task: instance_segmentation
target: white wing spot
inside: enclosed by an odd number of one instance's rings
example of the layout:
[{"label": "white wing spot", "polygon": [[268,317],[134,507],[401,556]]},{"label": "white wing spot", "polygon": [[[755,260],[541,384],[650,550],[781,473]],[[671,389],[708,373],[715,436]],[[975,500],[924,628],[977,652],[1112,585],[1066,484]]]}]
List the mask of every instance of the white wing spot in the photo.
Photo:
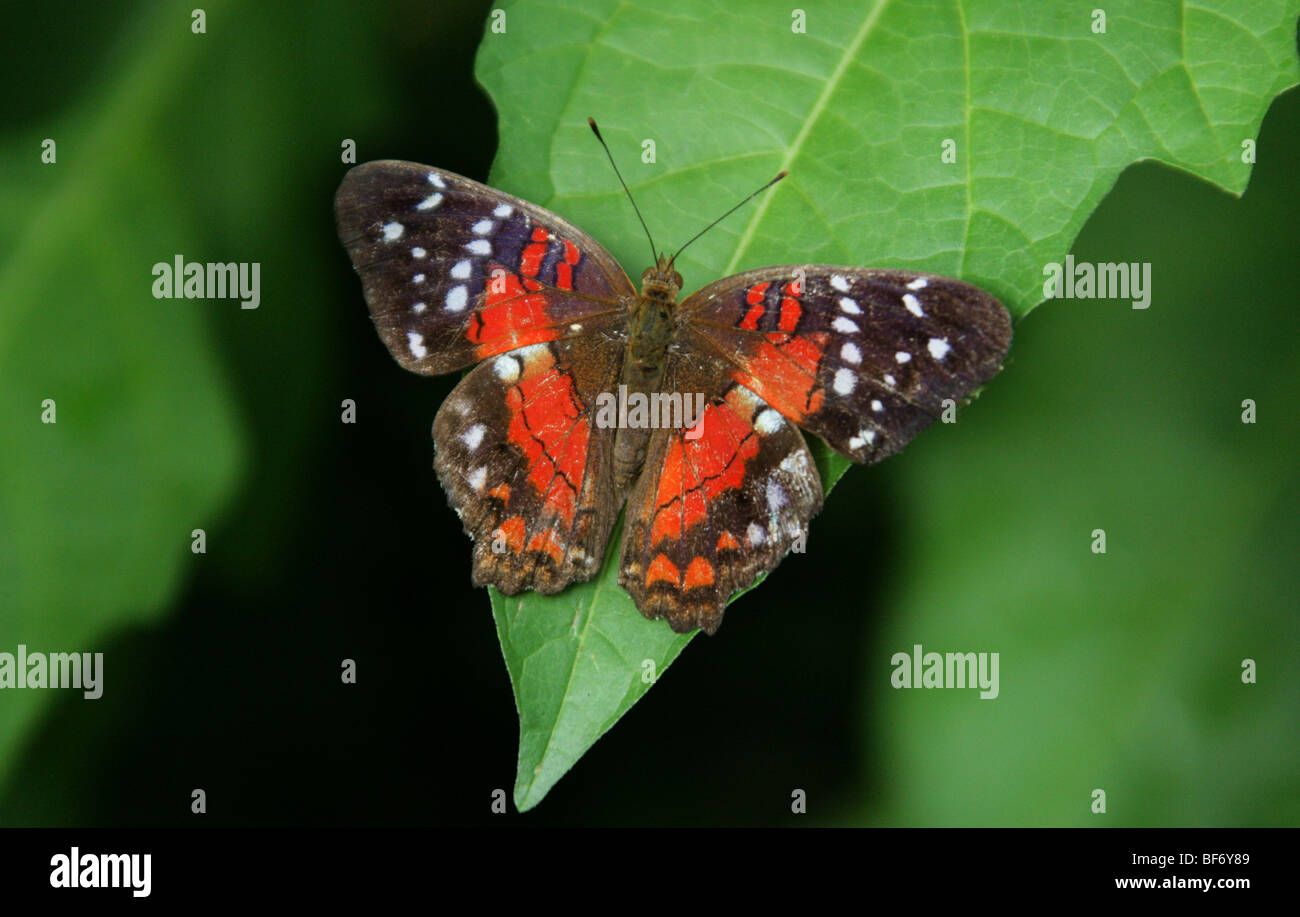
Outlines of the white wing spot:
[{"label": "white wing spot", "polygon": [[833,387],[836,393],[842,395],[850,395],[854,389],[856,382],[856,377],[852,370],[845,368],[841,368],[836,371],[833,383]]},{"label": "white wing spot", "polygon": [[467,429],[460,437],[461,441],[471,450],[476,450],[483,440],[486,429],[483,424],[477,423]]},{"label": "white wing spot", "polygon": [[482,466],[468,473],[466,476],[467,481],[475,491],[482,491],[486,483],[487,471],[486,466]]},{"label": "white wing spot", "polygon": [[894,376],[890,374],[886,374],[882,377],[886,384],[892,387],[896,385],[897,381]]},{"label": "white wing spot", "polygon": [[837,331],[848,334],[856,333],[860,330],[857,324],[851,320],[843,316],[837,316],[832,323],[832,327]]},{"label": "white wing spot", "polygon": [[846,362],[851,363],[856,365],[861,363],[861,352],[857,345],[851,342],[846,342],[842,347],[840,353],[841,358]]},{"label": "white wing spot", "polygon": [[427,307],[424,302],[417,302],[412,305],[412,310],[414,313],[419,314],[425,311]]},{"label": "white wing spot", "polygon": [[912,357],[910,353],[901,351],[895,353],[895,360],[900,364],[904,364],[910,361]]},{"label": "white wing spot", "polygon": [[521,365],[518,359],[510,355],[504,355],[497,358],[493,364],[494,371],[503,382],[511,383],[517,381],[520,375]]},{"label": "white wing spot", "polygon": [[446,185],[442,178],[432,171],[427,176],[428,182],[438,189],[446,189]]},{"label": "white wing spot", "polygon": [[751,523],[747,530],[747,540],[751,546],[755,546],[762,545],[766,540],[766,533],[764,529],[755,523]]},{"label": "white wing spot", "polygon": [[835,289],[841,292],[848,292],[850,286],[846,278],[841,275],[832,275],[830,282]]},{"label": "white wing spot", "polygon": [[780,466],[781,469],[790,473],[798,475],[806,472],[808,461],[806,452],[792,452],[782,459]]},{"label": "white wing spot", "polygon": [[908,311],[918,317],[923,317],[924,313],[919,300],[915,295],[908,293],[903,296],[903,302]]},{"label": "white wing spot", "polygon": [[472,230],[476,235],[486,235],[491,232],[495,224],[492,220],[485,219],[477,222],[473,225]]},{"label": "white wing spot", "polygon": [[421,259],[426,258],[427,252],[423,247],[412,247],[411,252],[412,256],[417,259]]},{"label": "white wing spot", "polygon": [[471,265],[469,260],[463,260],[456,263],[450,270],[450,276],[455,279],[468,279],[471,272]]},{"label": "white wing spot", "polygon": [[423,283],[426,278],[426,274],[420,273],[413,276],[412,281],[414,283]]},{"label": "white wing spot", "polygon": [[583,326],[579,323],[574,323],[569,326],[569,330],[574,333],[581,332]]},{"label": "white wing spot", "polygon": [[403,224],[396,222],[389,222],[382,227],[384,242],[392,242],[400,239],[404,232],[404,228]]},{"label": "white wing spot", "polygon": [[865,445],[873,444],[876,438],[876,434],[873,430],[859,430],[856,436],[850,438],[849,443],[850,449],[855,451],[860,449]]},{"label": "white wing spot", "polygon": [[457,312],[462,311],[465,307],[467,303],[467,288],[463,285],[458,285],[451,288],[446,295],[445,303],[445,307],[448,311]]},{"label": "white wing spot", "polygon": [[499,219],[503,219],[510,216],[513,212],[513,208],[511,205],[502,203],[493,210],[493,215]]},{"label": "white wing spot", "polygon": [[920,290],[925,288],[929,285],[927,279],[922,277],[923,278],[917,278],[907,284],[906,287],[911,290]]},{"label": "white wing spot", "polygon": [[416,210],[425,211],[433,209],[439,206],[443,200],[443,196],[440,192],[435,192],[423,200],[417,205]]},{"label": "white wing spot", "polygon": [[871,408],[874,412],[881,412],[884,410],[883,403],[879,400],[872,400],[870,404]]},{"label": "white wing spot", "polygon": [[754,426],[757,431],[765,435],[770,435],[781,429],[784,425],[784,419],[778,412],[770,408],[765,408],[755,417]]},{"label": "white wing spot", "polygon": [[856,301],[848,297],[844,297],[839,300],[839,306],[845,313],[853,315],[861,314],[862,311]]},{"label": "white wing spot", "polygon": [[780,485],[775,479],[769,479],[766,488],[766,499],[770,512],[775,513],[788,502],[786,493]]},{"label": "white wing spot", "polygon": [[423,335],[415,332],[408,332],[408,343],[411,354],[417,359],[423,359],[427,353],[427,349],[423,343]]},{"label": "white wing spot", "polygon": [[467,250],[476,255],[483,256],[491,254],[492,249],[490,243],[485,239],[475,239],[464,246]]},{"label": "white wing spot", "polygon": [[951,349],[951,347],[945,339],[933,338],[928,341],[928,349],[932,357],[938,360],[943,360]]}]

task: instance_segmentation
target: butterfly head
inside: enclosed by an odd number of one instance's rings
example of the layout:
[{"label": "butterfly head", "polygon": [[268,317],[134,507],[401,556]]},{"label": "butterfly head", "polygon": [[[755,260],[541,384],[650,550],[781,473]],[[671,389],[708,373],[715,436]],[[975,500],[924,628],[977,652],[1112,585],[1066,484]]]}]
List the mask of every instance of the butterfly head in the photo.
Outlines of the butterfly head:
[{"label": "butterfly head", "polygon": [[660,253],[656,265],[645,270],[641,279],[642,295],[647,298],[675,303],[683,282],[681,275],[673,268],[671,258]]}]

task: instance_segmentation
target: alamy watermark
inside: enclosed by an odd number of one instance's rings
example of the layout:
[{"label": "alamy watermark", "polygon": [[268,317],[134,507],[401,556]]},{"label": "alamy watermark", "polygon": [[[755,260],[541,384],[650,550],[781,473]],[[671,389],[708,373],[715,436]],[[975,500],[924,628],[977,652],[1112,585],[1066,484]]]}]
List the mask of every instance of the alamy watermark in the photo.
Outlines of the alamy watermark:
[{"label": "alamy watermark", "polygon": [[148,897],[151,892],[151,854],[106,854],[82,853],[79,847],[73,845],[67,853],[55,854],[50,860],[51,872],[49,881],[52,888],[115,888],[130,889],[134,897]]},{"label": "alamy watermark", "polygon": [[1151,298],[1151,262],[1095,263],[1074,261],[1073,255],[1067,255],[1065,263],[1050,262],[1044,265],[1043,273],[1046,278],[1043,285],[1043,295],[1045,299],[1067,298],[1129,299],[1134,310],[1144,310],[1149,307]]},{"label": "alamy watermark", "polygon": [[922,644],[915,644],[911,653],[897,652],[891,658],[891,665],[895,668],[890,678],[893,688],[979,688],[979,699],[996,699],[999,695],[999,654],[985,652],[949,653],[923,652]]},{"label": "alamy watermark", "polygon": [[153,296],[158,299],[240,299],[241,309],[257,309],[260,304],[260,262],[239,262],[217,263],[186,262],[182,255],[176,254],[172,263],[158,262],[153,265],[152,273],[155,278],[152,287]]},{"label": "alamy watermark", "polygon": [[0,689],[63,689],[70,688],[82,690],[85,699],[100,699],[103,688],[103,653],[29,653],[25,644],[18,644],[17,653],[0,652]]},{"label": "alamy watermark", "polygon": [[705,411],[705,397],[703,393],[628,392],[626,385],[620,384],[617,392],[600,392],[595,399],[595,426],[602,429],[614,428],[651,429],[687,429],[684,439],[698,440],[703,431],[701,422]]}]

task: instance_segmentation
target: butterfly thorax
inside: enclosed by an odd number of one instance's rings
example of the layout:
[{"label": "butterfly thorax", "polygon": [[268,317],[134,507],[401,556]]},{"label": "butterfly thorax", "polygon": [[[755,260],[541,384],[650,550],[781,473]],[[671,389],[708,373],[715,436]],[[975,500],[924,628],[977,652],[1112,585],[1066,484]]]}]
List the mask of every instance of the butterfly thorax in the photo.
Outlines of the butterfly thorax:
[{"label": "butterfly thorax", "polygon": [[[633,301],[628,313],[628,341],[621,382],[629,396],[635,393],[649,395],[661,391],[664,372],[664,358],[673,333],[673,315],[683,281],[666,256],[660,255],[657,264],[643,272],[641,293]],[[616,437],[614,455],[616,485],[621,492],[634,480],[644,461],[651,428],[628,426],[619,429]]]},{"label": "butterfly thorax", "polygon": [[[631,386],[634,382],[657,383],[662,376],[663,358],[673,331],[673,315],[682,283],[682,279],[665,256],[660,255],[657,264],[643,272],[641,293],[633,300],[628,317],[628,351],[623,380]],[[640,388],[640,392],[656,390]]]}]

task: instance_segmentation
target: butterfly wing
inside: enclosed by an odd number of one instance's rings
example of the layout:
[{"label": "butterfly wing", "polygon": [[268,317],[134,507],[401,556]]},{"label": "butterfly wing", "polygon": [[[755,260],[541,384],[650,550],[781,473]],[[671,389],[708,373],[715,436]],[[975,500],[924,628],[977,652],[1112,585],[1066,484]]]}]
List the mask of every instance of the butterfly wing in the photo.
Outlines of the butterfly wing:
[{"label": "butterfly wing", "polygon": [[652,434],[642,470],[628,497],[618,579],[647,618],[666,618],[675,632],[686,632],[699,627],[712,634],[718,628],[729,597],[775,567],[797,541],[806,538],[808,523],[822,505],[822,488],[816,467],[799,430],[749,389],[731,380],[718,364],[688,350],[670,349],[663,390],[704,397],[704,411],[693,429],[658,429]]},{"label": "butterfly wing", "polygon": [[614,430],[598,429],[591,419],[594,396],[617,385],[625,347],[625,301],[635,293],[619,264],[589,236],[553,213],[452,173],[412,163],[381,161],[358,166],[347,173],[335,197],[339,236],[363,282],[365,296],[381,338],[402,367],[425,374],[443,373],[480,363],[463,378],[441,407],[434,422],[435,468],[449,500],[473,541],[473,580],[513,594],[528,588],[551,594],[597,573],[618,507],[610,462]]},{"label": "butterfly wing", "polygon": [[335,199],[338,233],[361,279],[369,309],[382,340],[402,367],[421,373],[439,375],[519,347],[574,338],[588,332],[592,322],[619,320],[634,289],[616,260],[584,232],[551,212],[453,173],[409,162],[377,161],[355,166],[343,179]]},{"label": "butterfly wing", "polygon": [[476,584],[494,586],[509,595],[531,588],[543,593],[556,593],[572,582],[589,580],[598,571],[622,497],[615,492],[612,464],[614,428],[602,428],[592,421],[595,396],[617,385],[624,343],[615,335],[584,338],[581,347],[570,340],[536,344],[498,355],[470,371],[441,406],[434,423],[435,469],[452,505],[473,541],[473,579]]},{"label": "butterfly wing", "polygon": [[996,300],[974,287],[942,277],[904,272],[806,265],[765,268],[721,280],[692,295],[679,306],[664,387],[670,392],[707,392],[707,406],[698,431],[658,430],[651,438],[645,465],[629,497],[619,579],[647,617],[666,617],[675,631],[717,630],[729,597],[775,566],[802,537],[822,502],[822,484],[797,424],[819,435],[838,451],[859,462],[873,462],[896,451],[940,414],[945,398],[964,399],[997,372],[1011,340],[1010,316]]},{"label": "butterfly wing", "polygon": [[1011,341],[1011,317],[996,299],[974,286],[940,276],[899,271],[804,265],[762,268],[720,280],[691,295],[678,309],[679,337],[686,345],[724,361],[731,378],[752,390],[791,421],[823,438],[831,447],[858,463],[871,463],[896,452],[941,414],[946,399],[964,400],[998,372]]}]

